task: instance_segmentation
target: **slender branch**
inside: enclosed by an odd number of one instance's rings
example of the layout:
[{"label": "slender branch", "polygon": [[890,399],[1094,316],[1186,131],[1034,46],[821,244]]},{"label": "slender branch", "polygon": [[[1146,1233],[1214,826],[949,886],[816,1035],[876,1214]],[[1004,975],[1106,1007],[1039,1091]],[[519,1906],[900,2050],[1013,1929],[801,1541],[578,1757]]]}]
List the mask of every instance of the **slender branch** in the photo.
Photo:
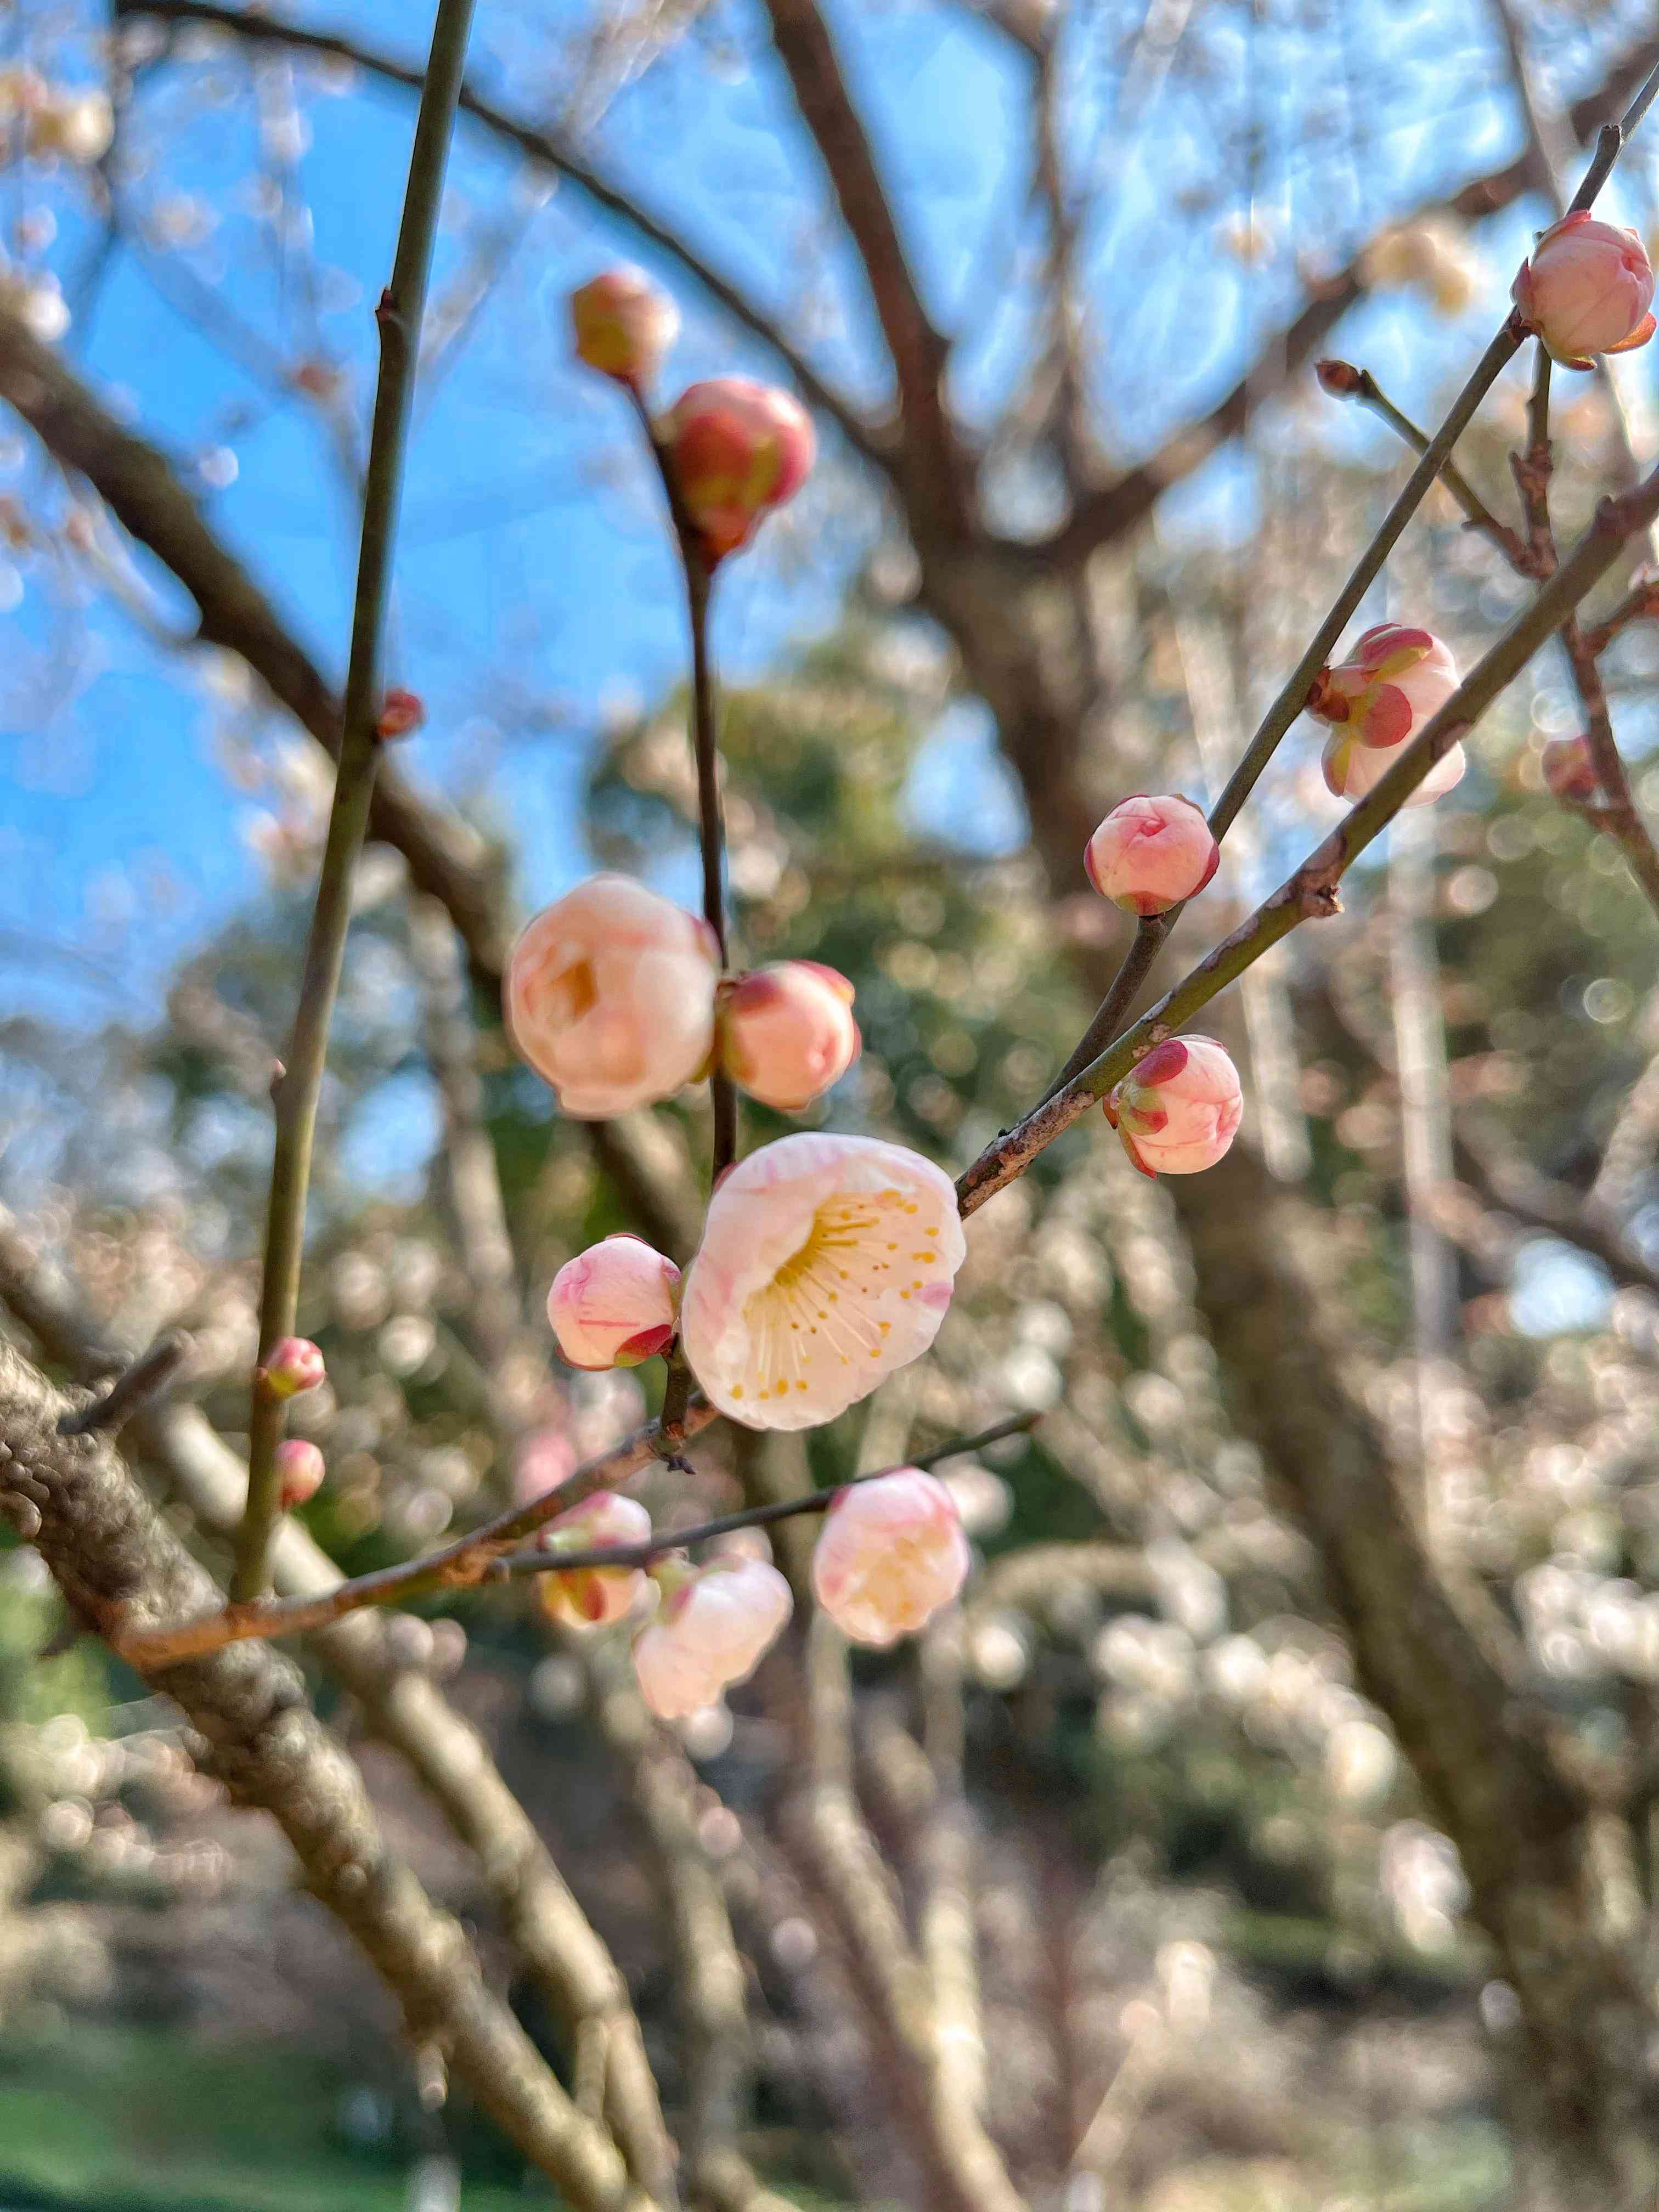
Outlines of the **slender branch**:
[{"label": "slender branch", "polygon": [[[828,383],[780,331],[769,313],[702,258],[684,239],[585,159],[550,127],[512,116],[464,83],[459,109],[490,134],[563,177],[595,205],[623,221],[644,241],[668,257],[723,311],[776,354],[811,404],[835,424],[850,446],[872,465],[890,473],[893,464],[892,441],[883,427],[867,421],[851,399]],[[422,83],[422,70],[350,37],[306,28],[281,16],[195,0],[116,0],[116,14],[170,23],[206,23],[251,43],[272,45],[341,59],[386,82],[418,92]]]},{"label": "slender branch", "polygon": [[1659,575],[1649,568],[1639,570],[1630,588],[1603,618],[1583,631],[1585,647],[1592,658],[1598,659],[1609,646],[1633,621],[1659,617]]},{"label": "slender branch", "polygon": [[525,1573],[541,1574],[609,1567],[619,1569],[644,1567],[670,1553],[747,1528],[768,1526],[799,1516],[826,1512],[845,1489],[909,1468],[925,1468],[1016,1436],[1030,1432],[1041,1416],[1031,1413],[1007,1419],[974,1436],[956,1439],[901,1462],[853,1477],[847,1484],[758,1504],[639,1543],[553,1553],[545,1548],[498,1556],[487,1569],[485,1580],[504,1579]]},{"label": "slender branch", "polygon": [[[362,1608],[399,1603],[483,1583],[526,1537],[599,1490],[615,1487],[661,1456],[664,1437],[660,1421],[647,1425],[532,1503],[502,1514],[463,1539],[422,1559],[376,1571],[312,1596],[235,1602],[192,1620],[152,1628],[134,1628],[125,1657],[147,1668],[170,1667],[232,1643],[277,1638],[319,1628]],[[636,1565],[709,1535],[827,1508],[836,1492],[828,1491],[729,1516],[638,1547],[605,1548],[596,1556],[599,1565]],[[1023,1416],[975,1437],[951,1441],[908,1465],[929,1465],[1029,1429],[1035,1417]],[[517,1555],[514,1571],[568,1571],[573,1565],[592,1564],[586,1554],[538,1553]],[[713,1409],[695,1397],[686,1417],[687,1433],[695,1433],[714,1419]]]},{"label": "slender branch", "polygon": [[[1419,457],[1427,452],[1430,441],[1427,434],[1383,392],[1369,370],[1342,361],[1321,361],[1316,368],[1322,388],[1331,397],[1353,399],[1384,421]],[[1441,481],[1460,506],[1470,524],[1487,538],[1518,568],[1525,559],[1527,549],[1518,535],[1494,514],[1455,465],[1449,458],[1441,469]]]},{"label": "slender branch", "polygon": [[938,525],[960,525],[967,511],[967,480],[961,443],[945,401],[945,371],[949,347],[927,315],[867,134],[851,95],[833,39],[815,0],[765,0],[776,51],[791,82],[798,107],[823,161],[847,230],[856,249],[895,370],[903,436],[897,442],[896,459],[906,479],[907,505],[927,507]]},{"label": "slender branch", "polygon": [[1023,1172],[1037,1153],[1108,1092],[1147,1050],[1176,1030],[1302,921],[1339,911],[1338,886],[1345,872],[1401,809],[1433,765],[1452,748],[1613,564],[1622,544],[1659,514],[1659,471],[1631,494],[1604,502],[1568,557],[1474,667],[1441,709],[1404,748],[1388,772],[1293,874],[1136,1024],[1060,1091],[984,1151],[957,1181],[958,1201],[965,1217]]},{"label": "slender branch", "polygon": [[67,1437],[100,1431],[112,1435],[136,1413],[154,1403],[168,1390],[186,1362],[191,1348],[188,1337],[173,1330],[163,1335],[102,1393],[78,1412],[65,1415],[59,1425],[59,1433]]},{"label": "slender branch", "polygon": [[[1189,475],[1243,427],[1261,392],[1261,363],[1276,362],[1281,380],[1317,353],[1344,315],[1370,290],[1366,271],[1367,248],[1325,281],[1292,320],[1263,341],[1258,357],[1219,403],[1196,423],[1183,424],[1157,453],[1080,503],[1068,520],[1032,552],[1043,566],[1076,562],[1103,544],[1117,540],[1143,520],[1171,484]],[[1639,41],[1592,92],[1573,103],[1567,119],[1582,144],[1635,92],[1620,123],[1605,131],[1573,206],[1587,206],[1604,181],[1620,146],[1639,124],[1659,84],[1653,72],[1659,56],[1659,38]],[[1474,222],[1510,205],[1532,187],[1529,163],[1524,157],[1477,179],[1449,198],[1427,203],[1398,220],[1413,222],[1439,213]]]},{"label": "slender branch", "polygon": [[[439,0],[390,285],[375,311],[381,356],[365,483],[362,536],[338,767],[300,995],[283,1075],[275,1090],[276,1131],[260,1304],[259,1360],[294,1329],[298,1303],[311,1159],[330,1029],[350,918],[354,872],[365,839],[380,753],[380,663],[419,340],[447,156],[474,0]],[[281,1483],[274,1461],[284,1424],[284,1404],[255,1378],[251,1410],[248,1505],[238,1546],[234,1592],[242,1601],[258,1596],[268,1587],[270,1540],[281,1511]]]},{"label": "slender branch", "polygon": [[[58,351],[35,339],[13,314],[0,309],[0,394],[62,467],[87,480],[125,531],[150,551],[179,581],[199,610],[195,642],[228,650],[244,660],[269,693],[335,759],[340,749],[341,705],[328,680],[287,628],[257,580],[214,531],[166,453],[118,421]],[[477,975],[497,981],[510,937],[500,878],[482,838],[456,814],[416,798],[400,772],[387,765],[376,781],[368,830],[404,854],[415,885],[441,899],[453,918]]]}]

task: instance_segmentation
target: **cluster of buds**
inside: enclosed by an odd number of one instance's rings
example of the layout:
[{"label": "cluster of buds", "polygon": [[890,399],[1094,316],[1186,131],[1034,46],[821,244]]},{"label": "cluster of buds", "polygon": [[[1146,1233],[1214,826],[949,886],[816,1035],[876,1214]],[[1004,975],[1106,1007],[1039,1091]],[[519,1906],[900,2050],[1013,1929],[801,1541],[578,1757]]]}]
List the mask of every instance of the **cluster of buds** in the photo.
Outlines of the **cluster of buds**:
[{"label": "cluster of buds", "polygon": [[555,1276],[547,1301],[549,1319],[563,1357],[572,1365],[592,1372],[635,1365],[668,1350],[675,1334],[680,1269],[643,1240],[629,1232],[611,1235],[566,1263]]},{"label": "cluster of buds", "polygon": [[[1360,799],[1377,784],[1402,746],[1454,696],[1461,679],[1449,647],[1427,630],[1386,623],[1363,634],[1346,661],[1320,672],[1307,701],[1308,712],[1334,726],[1322,754],[1325,781],[1334,797]],[[1454,744],[1416,787],[1407,805],[1423,805],[1452,790],[1465,772],[1466,760],[1461,746]]]},{"label": "cluster of buds", "polygon": [[1091,836],[1085,851],[1085,870],[1096,890],[1125,910],[1143,917],[1158,915],[1194,896],[1210,882],[1218,864],[1219,848],[1200,808],[1184,797],[1136,795],[1122,801],[1108,814]]},{"label": "cluster of buds", "polygon": [[972,1553],[957,1504],[942,1482],[920,1469],[905,1468],[887,1475],[854,1484],[839,1492],[827,1511],[823,1532],[814,1549],[811,1571],[813,1593],[820,1607],[851,1641],[883,1647],[920,1630],[938,1610],[955,1599],[967,1578]]},{"label": "cluster of buds", "polygon": [[1214,1165],[1229,1150],[1243,1118],[1243,1096],[1238,1073],[1224,1047],[1211,1038],[1194,1036],[1170,1039],[1152,1048],[1103,1103],[1106,1116],[1118,1132],[1131,1162],[1146,1175],[1196,1173]]},{"label": "cluster of buds", "polygon": [[[815,457],[815,437],[810,416],[789,394],[750,379],[728,375],[693,383],[665,413],[653,429],[684,524],[709,567],[747,544],[762,521],[791,498],[808,477]],[[631,390],[641,405],[678,334],[680,318],[672,301],[639,269],[623,265],[604,271],[573,293],[569,303],[577,358]]]},{"label": "cluster of buds", "polygon": [[756,1558],[736,1557],[696,1568],[672,1556],[651,1570],[663,1597],[658,1617],[635,1638],[632,1654],[639,1687],[648,1707],[665,1720],[684,1719],[715,1703],[726,1689],[747,1679],[789,1620],[793,1604],[788,1583],[776,1568]]},{"label": "cluster of buds", "polygon": [[862,1039],[852,1011],[855,991],[848,978],[826,965],[808,960],[777,963],[744,975],[720,989],[717,1009],[718,1052],[724,1070],[744,1093],[780,1111],[799,1112],[839,1080],[859,1056]]},{"label": "cluster of buds", "polygon": [[[549,1617],[570,1628],[586,1629],[608,1626],[623,1619],[631,1611],[647,1579],[643,1570],[634,1567],[578,1569],[538,1577],[540,1603]],[[554,1555],[649,1542],[653,1533],[650,1515],[643,1504],[614,1492],[600,1491],[550,1522],[541,1533],[538,1547]]]},{"label": "cluster of buds", "polygon": [[1654,272],[1639,238],[1578,210],[1542,232],[1514,280],[1512,296],[1521,318],[1553,359],[1570,368],[1589,370],[1597,356],[1631,350],[1644,344],[1654,336],[1656,320],[1650,310],[1655,288]]}]

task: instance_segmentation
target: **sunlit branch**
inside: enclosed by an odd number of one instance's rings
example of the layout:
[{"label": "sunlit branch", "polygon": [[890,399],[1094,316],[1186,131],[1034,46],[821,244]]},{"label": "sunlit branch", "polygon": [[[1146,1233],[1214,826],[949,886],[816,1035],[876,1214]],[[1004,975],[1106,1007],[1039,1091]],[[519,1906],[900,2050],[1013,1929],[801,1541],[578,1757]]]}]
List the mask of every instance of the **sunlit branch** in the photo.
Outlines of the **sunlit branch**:
[{"label": "sunlit branch", "polygon": [[[274,1089],[276,1130],[260,1303],[259,1357],[294,1330],[298,1303],[312,1150],[331,1018],[343,961],[356,866],[366,836],[379,758],[382,643],[389,602],[398,514],[421,329],[450,138],[472,14],[472,0],[440,0],[413,145],[391,283],[376,311],[380,359],[365,483],[362,536],[338,767],[296,1013],[282,1076]],[[274,1457],[284,1425],[283,1403],[256,1377],[252,1395],[247,1510],[238,1543],[234,1590],[239,1599],[256,1598],[268,1585],[270,1537],[281,1514],[281,1484]]]}]

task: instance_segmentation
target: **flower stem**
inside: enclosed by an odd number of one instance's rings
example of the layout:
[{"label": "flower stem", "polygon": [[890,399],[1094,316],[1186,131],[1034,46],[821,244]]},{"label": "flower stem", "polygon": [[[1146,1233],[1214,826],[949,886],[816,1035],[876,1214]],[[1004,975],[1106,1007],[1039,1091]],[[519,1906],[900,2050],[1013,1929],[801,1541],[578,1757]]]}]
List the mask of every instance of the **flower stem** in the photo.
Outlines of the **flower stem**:
[{"label": "flower stem", "polygon": [[[281,1337],[293,1333],[297,1310],[312,1157],[330,1026],[343,966],[356,866],[365,837],[378,763],[382,647],[418,345],[447,159],[474,0],[439,0],[391,281],[376,310],[380,363],[365,485],[359,562],[340,749],[332,803],[296,1010],[283,1070],[273,1088],[276,1127],[260,1303],[259,1359]],[[282,1510],[274,1456],[285,1425],[283,1405],[255,1383],[252,1393],[247,1504],[237,1544],[234,1593],[244,1601],[268,1587],[270,1545]]]}]

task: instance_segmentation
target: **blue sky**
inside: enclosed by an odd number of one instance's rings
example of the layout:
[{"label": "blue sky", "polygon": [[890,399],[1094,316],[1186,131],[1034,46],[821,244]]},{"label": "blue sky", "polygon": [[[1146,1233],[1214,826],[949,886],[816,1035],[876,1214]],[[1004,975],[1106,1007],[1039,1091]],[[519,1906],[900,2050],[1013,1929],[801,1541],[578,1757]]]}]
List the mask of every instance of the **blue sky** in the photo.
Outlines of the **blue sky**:
[{"label": "blue sky", "polygon": [[[546,897],[581,869],[570,803],[586,748],[608,705],[652,696],[678,675],[684,651],[674,577],[649,481],[613,393],[568,366],[561,301],[571,284],[635,241],[562,187],[542,200],[490,141],[469,127],[456,146],[438,292],[489,234],[517,238],[467,346],[422,401],[400,541],[394,670],[428,698],[432,720],[404,756],[413,772],[512,823],[528,896]],[[307,143],[298,161],[322,287],[313,319],[301,257],[249,210],[260,155],[246,56],[232,46],[146,73],[127,127],[138,171],[124,196],[137,221],[189,195],[216,217],[199,248],[120,251],[64,343],[76,361],[191,473],[213,515],[331,671],[343,663],[354,550],[347,495],[313,410],[272,398],[268,369],[325,349],[350,362],[360,400],[371,374],[367,311],[390,261],[413,107],[404,94],[365,85],[302,100]],[[163,650],[73,573],[25,563],[0,697],[0,996],[83,1020],[155,1005],[169,963],[258,880],[243,832],[256,798],[226,781],[215,732],[224,712],[189,659]],[[850,68],[941,324],[973,331],[957,377],[962,404],[982,416],[1006,389],[1027,339],[1024,63],[962,10],[923,5],[841,15]],[[692,58],[648,72],[611,102],[598,135],[606,161],[760,296],[817,320],[814,356],[866,397],[880,391],[881,361],[849,256],[821,210],[817,170],[745,9]],[[1149,155],[1088,152],[1109,120],[1112,80],[1080,72],[1066,123],[1078,163],[1103,160],[1119,210],[1091,244],[1106,305],[1106,380],[1129,448],[1156,436],[1160,413],[1225,387],[1249,341],[1296,289],[1289,261],[1252,276],[1175,228],[1160,198],[1212,160],[1180,109]],[[841,580],[878,520],[872,496],[834,453],[810,495],[724,587],[718,638],[726,667],[746,673],[831,617]],[[1381,123],[1356,222],[1407,188],[1457,180],[1510,149],[1514,125],[1482,87],[1480,52],[1438,89],[1401,64],[1406,108]],[[1502,280],[1462,319],[1434,323],[1398,295],[1364,309],[1343,336],[1417,405],[1493,323]],[[560,41],[580,11],[483,3],[474,76],[506,104],[534,113],[569,81]],[[982,717],[957,713],[922,778],[922,803],[1018,829],[990,770]],[[75,181],[11,169],[0,179],[6,222],[49,205],[60,228],[49,258],[70,281],[92,236]],[[1144,370],[1112,361],[1115,298],[1158,263],[1178,246],[1170,313],[1146,326]],[[666,270],[688,312],[672,377],[769,366]],[[1176,528],[1249,530],[1256,487],[1227,459],[1168,504]],[[1266,40],[1264,111],[1293,139],[1297,99],[1290,47]],[[353,30],[397,53],[417,54],[406,9],[375,0],[348,11]],[[1434,10],[1365,11],[1378,41],[1412,42]],[[1494,273],[1519,254],[1528,220],[1517,213],[1490,244]],[[1270,178],[1261,208],[1281,226],[1312,217]],[[39,461],[20,445],[7,489],[38,486]],[[1223,18],[1215,40],[1224,72],[1243,52]],[[1455,137],[1425,125],[1437,100],[1456,107]],[[1330,434],[1375,446],[1364,423],[1345,419]],[[1165,352],[1188,374],[1178,388],[1158,371]],[[229,314],[229,350],[206,325]]]}]

